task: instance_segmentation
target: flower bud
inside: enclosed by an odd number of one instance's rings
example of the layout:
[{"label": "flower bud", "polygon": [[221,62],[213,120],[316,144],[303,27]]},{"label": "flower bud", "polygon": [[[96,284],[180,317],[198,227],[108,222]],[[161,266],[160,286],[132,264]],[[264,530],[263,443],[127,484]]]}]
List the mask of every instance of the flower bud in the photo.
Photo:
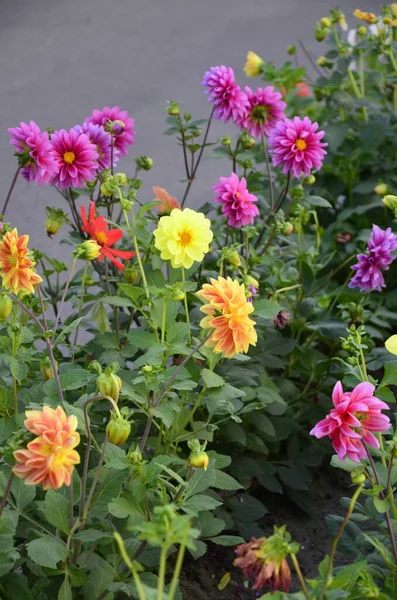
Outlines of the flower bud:
[{"label": "flower bud", "polygon": [[311,175],[308,176],[303,178],[303,183],[307,185],[312,185],[314,184],[316,180],[315,176],[311,174]]},{"label": "flower bud", "polygon": [[255,278],[250,275],[246,275],[244,279],[244,284],[247,286],[252,286],[258,289],[259,289],[259,283]]},{"label": "flower bud", "polygon": [[382,18],[382,23],[386,25],[391,25],[393,21],[393,20],[390,16],[386,16]]},{"label": "flower bud", "polygon": [[227,247],[222,249],[222,258],[236,268],[237,268],[242,265],[241,264],[241,260],[236,248],[232,247]]},{"label": "flower bud", "polygon": [[322,27],[329,28],[331,27],[331,21],[328,17],[324,17],[320,19],[320,23]]},{"label": "flower bud", "polygon": [[191,114],[187,112],[185,113],[184,114],[184,118],[186,121],[190,121],[192,118]]},{"label": "flower bud", "polygon": [[90,261],[94,260],[100,256],[100,247],[98,243],[94,240],[87,240],[77,246],[76,255],[81,259]]},{"label": "flower bud", "polygon": [[252,160],[248,159],[247,159],[242,162],[242,165],[244,169],[248,169],[252,168],[253,164]]},{"label": "flower bud", "polygon": [[146,156],[141,156],[137,158],[136,157],[135,161],[138,168],[141,169],[148,171],[152,169],[153,165],[153,160],[150,158]]},{"label": "flower bud", "polygon": [[363,472],[361,468],[356,468],[358,469],[353,469],[350,474],[351,476],[351,480],[353,484],[358,485],[362,484],[366,481],[366,477]]},{"label": "flower bud", "polygon": [[99,391],[102,395],[110,397],[117,402],[119,397],[120,392],[122,388],[122,381],[119,376],[112,372],[111,372],[109,368],[105,370],[105,372],[100,374],[96,381],[97,387]]},{"label": "flower bud", "polygon": [[287,222],[283,223],[281,230],[282,235],[287,236],[291,235],[294,231],[294,227],[292,223],[290,222]]},{"label": "flower bud", "polygon": [[385,206],[394,211],[397,212],[397,196],[393,195],[387,195],[383,197],[382,202],[383,202]]},{"label": "flower bud", "polygon": [[1,293],[0,296],[0,319],[3,320],[7,320],[10,315],[12,311],[12,307],[13,307],[12,301],[9,296],[5,293]]},{"label": "flower bud", "polygon": [[202,468],[205,470],[207,470],[209,463],[209,458],[208,454],[204,451],[201,451],[197,453],[192,453],[189,458],[189,462],[192,467],[198,468]]},{"label": "flower bud", "polygon": [[117,120],[113,121],[108,121],[105,125],[104,127],[105,131],[114,135],[121,135],[125,130],[125,123],[121,120]]},{"label": "flower bud", "polygon": [[277,329],[284,329],[291,320],[291,317],[289,313],[285,311],[281,311],[274,317],[273,322],[274,324]]},{"label": "flower bud", "polygon": [[327,29],[321,26],[317,25],[314,32],[315,34],[315,39],[319,42],[323,41],[327,35]]},{"label": "flower bud", "polygon": [[332,62],[331,64],[325,56],[320,56],[316,61],[317,65],[321,67],[326,67],[328,68],[332,66]]},{"label": "flower bud", "polygon": [[135,450],[128,453],[127,456],[127,460],[132,464],[138,464],[142,462],[143,460],[142,451],[141,453],[140,449],[137,445]]},{"label": "flower bud", "polygon": [[130,262],[126,263],[125,264],[125,265],[123,273],[124,277],[129,284],[134,285],[137,280],[139,272],[136,266]]},{"label": "flower bud", "polygon": [[[44,381],[47,381],[53,378],[54,378],[54,372],[50,359],[47,357],[41,361],[40,364],[40,373]],[[58,364],[56,361],[56,366],[58,369]]]},{"label": "flower bud", "polygon": [[106,197],[108,197],[112,196],[115,190],[114,185],[112,181],[105,181],[105,182],[101,184],[100,189],[102,195]]},{"label": "flower bud", "polygon": [[142,371],[145,373],[151,373],[153,371],[153,367],[150,365],[145,365],[142,367]]},{"label": "flower bud", "polygon": [[131,211],[133,206],[133,202],[132,201],[125,198],[123,198],[120,203],[122,210],[129,211]]},{"label": "flower bud", "polygon": [[287,47],[287,54],[290,55],[295,55],[297,50],[295,45],[291,45]]},{"label": "flower bud", "polygon": [[84,278],[83,282],[85,287],[89,287],[94,285],[96,283],[91,275],[86,275]]},{"label": "flower bud", "polygon": [[387,193],[388,195],[389,187],[386,183],[380,183],[375,186],[374,191],[377,195],[381,196],[385,196]]},{"label": "flower bud", "polygon": [[57,233],[64,223],[65,221],[65,216],[62,210],[54,208],[46,207],[47,217],[45,223],[45,227],[47,234],[50,238]]},{"label": "flower bud", "polygon": [[358,27],[357,31],[359,35],[363,36],[367,34],[368,30],[365,26],[362,26]]},{"label": "flower bud", "polygon": [[262,71],[264,63],[263,59],[255,53],[250,50],[247,54],[247,59],[243,70],[248,77],[254,77],[260,75]]},{"label": "flower bud", "polygon": [[106,434],[109,441],[111,443],[118,446],[126,442],[130,434],[131,430],[131,426],[130,422],[119,413],[113,412],[108,423],[106,427]]},{"label": "flower bud", "polygon": [[246,150],[248,150],[254,147],[255,147],[256,143],[255,139],[248,134],[249,133],[244,133],[241,137],[240,139],[242,147]]},{"label": "flower bud", "polygon": [[115,182],[118,187],[126,187],[128,183],[128,179],[126,174],[122,172],[119,172],[115,174],[114,177]]},{"label": "flower bud", "polygon": [[221,138],[220,139],[220,143],[225,146],[230,146],[232,141],[230,136],[225,136]]},{"label": "flower bud", "polygon": [[175,290],[174,294],[172,296],[172,300],[175,301],[183,301],[185,298],[185,293],[183,290],[179,289],[180,290]]},{"label": "flower bud", "polygon": [[169,101],[169,107],[168,105],[167,111],[168,115],[173,116],[177,116],[180,114],[180,110],[179,105],[175,102]]}]

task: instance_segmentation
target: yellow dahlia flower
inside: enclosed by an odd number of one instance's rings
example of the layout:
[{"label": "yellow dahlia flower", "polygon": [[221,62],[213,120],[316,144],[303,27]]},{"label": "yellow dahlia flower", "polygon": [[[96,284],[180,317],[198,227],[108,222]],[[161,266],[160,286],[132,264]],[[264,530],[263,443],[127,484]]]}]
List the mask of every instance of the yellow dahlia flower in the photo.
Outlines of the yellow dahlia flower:
[{"label": "yellow dahlia flower", "polygon": [[393,335],[387,339],[385,343],[385,346],[388,351],[393,354],[397,355],[397,335]]},{"label": "yellow dahlia flower", "polygon": [[198,213],[192,209],[186,208],[182,210],[175,208],[170,215],[161,217],[159,221],[158,226],[154,232],[155,242],[155,246],[161,253],[162,260],[170,260],[173,267],[178,268],[183,267],[187,269],[191,267],[194,262],[201,262],[209,249],[209,245],[213,238],[213,234],[210,229],[211,221],[207,219],[203,213]]},{"label": "yellow dahlia flower", "polygon": [[33,270],[34,264],[28,257],[29,251],[27,247],[29,236],[27,235],[18,236],[18,232],[15,227],[11,232],[6,233],[0,242],[0,274],[4,288],[10,289],[16,294],[21,291],[28,293],[34,293],[34,286],[41,282],[42,278]]},{"label": "yellow dahlia flower", "polygon": [[260,56],[250,50],[247,54],[247,59],[244,67],[244,71],[248,77],[254,77],[260,75],[262,69],[262,65],[264,64],[263,60]]}]

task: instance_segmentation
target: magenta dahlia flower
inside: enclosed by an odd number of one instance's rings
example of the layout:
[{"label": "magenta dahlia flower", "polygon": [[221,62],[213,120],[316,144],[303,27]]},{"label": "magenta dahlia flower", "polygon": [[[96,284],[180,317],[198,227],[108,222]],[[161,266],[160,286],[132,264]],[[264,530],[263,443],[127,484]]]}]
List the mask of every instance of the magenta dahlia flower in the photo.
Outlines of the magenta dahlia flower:
[{"label": "magenta dahlia flower", "polygon": [[359,262],[351,267],[356,272],[349,284],[349,288],[359,287],[361,291],[380,291],[385,287],[385,283],[382,271],[388,270],[390,265],[395,259],[391,253],[397,249],[397,236],[391,232],[391,228],[382,231],[377,225],[373,225],[372,233],[367,243],[368,250],[368,254],[359,254],[357,258]]},{"label": "magenta dahlia flower", "polygon": [[335,385],[332,396],[334,407],[326,418],[320,422],[311,430],[310,434],[318,438],[329,436],[333,446],[338,455],[342,460],[348,457],[355,462],[360,462],[360,458],[366,458],[366,452],[363,442],[377,449],[380,447],[378,439],[371,432],[380,432],[388,430],[390,426],[390,418],[381,413],[382,409],[390,409],[387,404],[374,396],[375,386],[368,382],[364,382],[357,385],[352,392],[344,392],[340,381]]},{"label": "magenta dahlia flower", "polygon": [[215,117],[220,120],[227,122],[232,119],[237,124],[243,119],[247,112],[249,104],[247,96],[236,83],[233,68],[222,65],[213,67],[205,73],[202,83],[207,87],[206,93],[209,95],[208,100],[214,104],[215,108]]},{"label": "magenta dahlia flower", "polygon": [[284,110],[286,107],[286,103],[282,101],[282,94],[274,90],[274,86],[268,86],[264,88],[257,88],[255,92],[246,85],[245,90],[249,103],[248,110],[244,117],[240,123],[241,128],[248,129],[251,136],[261,138],[262,132],[268,137],[275,126],[277,122],[285,118]]},{"label": "magenta dahlia flower", "polygon": [[243,176],[240,180],[236,174],[232,173],[230,177],[220,177],[220,183],[216,184],[212,188],[216,195],[214,202],[222,204],[222,212],[228,220],[228,225],[234,227],[244,227],[242,226],[253,224],[255,218],[259,213],[258,207],[255,204],[258,200],[256,196],[250,193],[247,188],[246,180]]},{"label": "magenta dahlia flower", "polygon": [[[85,123],[82,125],[77,125],[73,128],[79,133],[85,133],[88,137],[90,142],[95,145],[98,155],[97,163],[99,171],[110,168],[111,162],[111,135],[105,131],[104,127],[100,125],[96,125],[92,123]],[[115,147],[114,150],[114,163],[116,162],[118,151]]]},{"label": "magenta dahlia flower", "polygon": [[116,125],[113,127],[114,143],[115,148],[119,151],[119,156],[126,156],[128,152],[128,146],[135,144],[135,139],[134,120],[128,116],[128,112],[119,108],[118,106],[110,107],[106,106],[101,110],[93,109],[91,116],[85,119],[84,123],[91,123],[105,127],[109,123],[117,121]]},{"label": "magenta dahlia flower", "polygon": [[94,179],[96,175],[98,166],[97,160],[99,156],[95,145],[91,143],[87,135],[79,132],[72,128],[69,132],[63,129],[52,134],[51,138],[53,155],[57,165],[58,171],[51,183],[57,185],[62,189],[70,187],[83,187],[85,183]]},{"label": "magenta dahlia flower", "polygon": [[9,141],[16,149],[16,153],[22,166],[21,173],[25,179],[31,182],[35,181],[37,185],[41,183],[48,183],[57,172],[57,165],[51,152],[52,148],[48,132],[42,132],[38,126],[33,120],[28,123],[21,122],[19,127],[9,128],[8,131],[13,138]]},{"label": "magenta dahlia flower", "polygon": [[318,123],[312,123],[307,116],[303,120],[298,117],[278,122],[276,126],[269,137],[269,143],[270,151],[273,156],[273,166],[283,166],[282,172],[285,173],[291,172],[297,179],[302,175],[309,176],[312,168],[317,169],[321,168],[323,159],[326,154],[325,148],[328,144],[320,141],[326,133],[323,131],[317,131],[318,127]]}]

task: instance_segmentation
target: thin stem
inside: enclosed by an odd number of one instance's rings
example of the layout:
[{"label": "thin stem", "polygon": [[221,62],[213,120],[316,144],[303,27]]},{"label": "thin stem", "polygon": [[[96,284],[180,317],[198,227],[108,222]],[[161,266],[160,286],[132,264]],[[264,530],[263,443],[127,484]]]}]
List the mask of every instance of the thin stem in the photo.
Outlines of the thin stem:
[{"label": "thin stem", "polygon": [[167,549],[162,546],[160,557],[159,570],[158,574],[158,578],[157,597],[156,595],[157,600],[163,600],[163,595],[165,579],[166,560],[167,556]]},{"label": "thin stem", "polygon": [[339,541],[348,522],[352,514],[356,503],[361,493],[363,488],[361,483],[357,488],[350,502],[348,510],[342,523],[332,543],[328,566],[319,600],[323,600],[327,587],[328,581],[332,573],[333,569],[333,563],[335,555]]},{"label": "thin stem", "polygon": [[55,294],[51,284],[50,276],[45,274],[46,270],[45,265],[42,259],[40,259],[40,264],[43,271],[43,274],[46,280],[47,285],[48,287],[48,291],[51,301],[51,303],[53,307],[55,318],[56,318],[58,313],[58,309],[56,299],[56,294]]},{"label": "thin stem", "polygon": [[391,488],[391,479],[394,460],[396,449],[393,445],[390,456],[390,461],[388,467],[387,479],[386,486],[386,494],[387,498],[390,498],[391,509],[394,520],[397,520],[397,508],[395,502],[393,491]]},{"label": "thin stem", "polygon": [[164,344],[165,340],[166,321],[167,307],[168,302],[164,297],[163,301],[162,315],[161,334],[161,344]]},{"label": "thin stem", "polygon": [[261,139],[264,156],[265,160],[267,175],[269,183],[269,187],[270,205],[272,209],[274,206],[274,194],[272,176],[270,164],[267,150],[263,131],[261,131]]},{"label": "thin stem", "polygon": [[73,476],[72,475],[69,490],[69,500],[70,504],[69,509],[69,529],[72,529],[73,525],[74,517],[74,512],[73,508],[74,504],[73,480]]},{"label": "thin stem", "polygon": [[94,478],[87,500],[83,514],[82,518],[83,522],[86,519],[96,488],[103,465],[105,456],[106,449],[108,444],[108,438],[106,437],[104,441],[102,446],[102,450]]},{"label": "thin stem", "polygon": [[[120,335],[118,317],[118,310],[117,306],[113,306],[114,322],[115,328],[118,344],[120,347]],[[105,278],[107,290],[109,296],[113,296],[112,295],[109,278],[108,267],[107,261],[105,259]]]},{"label": "thin stem", "polygon": [[[80,318],[81,317],[84,301],[85,286],[85,282],[88,270],[89,265],[89,261],[86,261],[86,265],[83,273],[82,280],[81,294],[80,298],[79,307],[78,318]],[[73,345],[76,345],[79,331],[80,323],[79,323],[76,328],[74,340]]]},{"label": "thin stem", "polygon": [[186,144],[185,133],[183,129],[183,125],[181,120],[181,136],[184,159],[184,162],[185,166],[186,176],[188,180],[190,179],[190,175],[188,162],[186,148]]},{"label": "thin stem", "polygon": [[188,535],[188,527],[187,527],[179,549],[177,559],[175,565],[172,579],[169,587],[168,594],[168,600],[174,600],[177,589],[178,582],[183,563],[186,546],[187,539]]},{"label": "thin stem", "polygon": [[4,218],[7,208],[8,204],[10,200],[14,189],[21,169],[19,166],[15,173],[13,178],[4,204],[1,213]]},{"label": "thin stem", "polygon": [[349,68],[347,72],[353,89],[354,95],[358,98],[362,97],[361,96],[361,94],[357,84],[356,80],[352,71]]},{"label": "thin stem", "polygon": [[191,173],[188,184],[186,189],[181,203],[181,207],[183,208],[185,204],[189,191],[193,182],[204,151],[209,132],[211,124],[215,109],[215,105],[212,109],[210,116],[208,120],[207,127],[204,136],[202,145],[200,150],[194,167]]},{"label": "thin stem", "polygon": [[[137,238],[134,232],[131,227],[127,212],[123,210],[124,217],[127,225],[127,228],[132,238],[141,277],[145,293],[147,299],[150,300],[150,293],[149,293],[147,281],[140,254]],[[131,214],[134,230],[136,227],[135,215],[132,207]]]},{"label": "thin stem", "polygon": [[304,595],[307,600],[311,600],[311,597],[309,593],[304,579],[298,562],[297,558],[295,554],[290,554],[290,557],[292,562],[298,578]]},{"label": "thin stem", "polygon": [[188,305],[187,296],[187,292],[185,289],[185,270],[183,265],[181,269],[182,273],[182,281],[184,289],[184,303],[186,319],[186,322],[188,326],[188,340],[189,346],[191,343],[191,335],[190,322]]},{"label": "thin stem", "polygon": [[[54,375],[54,379],[56,384],[59,400],[62,404],[64,401],[63,393],[58,371],[57,364],[54,355],[53,350],[53,346],[51,340],[45,335],[45,339],[52,368]],[[43,318],[45,325],[45,329],[44,333],[48,332],[48,326],[46,317],[45,313],[45,309],[42,294],[40,284],[37,286]]]},{"label": "thin stem", "polygon": [[361,94],[363,98],[365,94],[365,87],[364,66],[364,60],[363,53],[361,50],[359,53],[359,68],[360,82]]},{"label": "thin stem", "polygon": [[67,292],[72,279],[77,260],[77,256],[74,256],[70,271],[64,290],[61,300],[59,311],[55,322],[54,329],[55,334],[58,326],[60,318],[64,304]]},{"label": "thin stem", "polygon": [[124,542],[121,536],[118,532],[114,532],[114,537],[118,545],[121,557],[124,561],[130,570],[133,577],[134,581],[137,591],[139,600],[146,600],[145,593],[139,576],[136,569],[127,552],[125,547]]},{"label": "thin stem", "polygon": [[11,488],[13,480],[15,476],[13,472],[11,471],[10,475],[9,475],[4,493],[0,503],[0,518],[6,505]]}]

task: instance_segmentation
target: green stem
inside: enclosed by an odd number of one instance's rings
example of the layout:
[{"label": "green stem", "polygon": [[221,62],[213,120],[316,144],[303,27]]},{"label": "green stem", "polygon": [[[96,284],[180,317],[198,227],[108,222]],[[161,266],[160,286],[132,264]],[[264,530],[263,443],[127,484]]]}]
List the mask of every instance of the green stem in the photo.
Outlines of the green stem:
[{"label": "green stem", "polygon": [[359,56],[359,70],[360,82],[361,94],[363,98],[365,94],[365,87],[364,66],[364,58],[363,53],[364,52],[360,51]]},{"label": "green stem", "polygon": [[[190,345],[191,343],[191,339],[190,322],[188,305],[187,296],[187,292],[184,288],[184,302],[186,318],[186,322],[188,326],[188,341]],[[183,286],[185,289],[185,271],[183,265],[181,269],[182,273],[182,278]]]},{"label": "green stem", "polygon": [[[118,317],[118,311],[117,306],[113,306],[114,322],[115,328],[118,344],[120,347],[120,335]],[[107,261],[105,260],[104,268],[105,270],[105,276],[107,291],[109,296],[113,296],[112,295],[109,278]]]},{"label": "green stem", "polygon": [[290,554],[290,557],[292,562],[298,578],[302,589],[302,591],[305,596],[306,600],[311,600],[311,597],[309,593],[304,579],[298,562],[297,558],[295,554]]},{"label": "green stem", "polygon": [[397,508],[395,502],[394,495],[393,491],[391,487],[391,479],[396,448],[393,446],[390,456],[390,461],[388,467],[388,471],[386,487],[386,494],[391,506],[392,515],[394,520],[397,520]]},{"label": "green stem", "polygon": [[173,574],[168,593],[168,600],[174,600],[177,589],[178,582],[183,562],[185,552],[188,533],[188,528],[186,528],[184,536],[180,546]]},{"label": "green stem", "polygon": [[58,314],[55,323],[54,328],[54,332],[55,334],[60,320],[60,318],[64,304],[67,292],[70,285],[76,264],[77,260],[77,256],[74,256],[69,275],[67,281],[65,285],[64,291],[62,296]]},{"label": "green stem", "polygon": [[[127,228],[132,238],[140,273],[145,293],[147,299],[150,300],[150,293],[149,293],[147,281],[140,254],[137,238],[134,232],[131,227],[127,212],[123,209],[124,216],[127,226]],[[135,214],[132,207],[131,212],[131,216],[134,229],[136,228]]]},{"label": "green stem", "polygon": [[118,545],[121,557],[124,561],[131,572],[137,591],[139,600],[146,600],[145,593],[139,576],[137,572],[136,568],[128,555],[125,547],[124,542],[121,536],[118,532],[114,532],[114,537]]},{"label": "green stem", "polygon": [[157,600],[163,600],[163,595],[165,579],[166,562],[167,554],[167,549],[162,546],[160,557],[159,570],[158,574],[158,578],[157,597],[156,595]]},{"label": "green stem", "polygon": [[319,600],[323,600],[325,593],[327,589],[328,581],[332,573],[333,569],[333,563],[335,555],[339,541],[350,518],[352,514],[356,503],[361,493],[363,488],[362,484],[357,487],[357,488],[350,502],[348,510],[342,523],[332,543],[328,566],[320,596]]},{"label": "green stem", "polygon": [[272,176],[270,164],[267,149],[265,144],[265,140],[263,131],[261,131],[261,139],[264,156],[266,167],[267,175],[269,183],[269,187],[270,205],[273,210],[274,204],[274,194]]},{"label": "green stem", "polygon": [[[85,283],[89,265],[89,261],[86,261],[86,265],[83,273],[82,280],[81,294],[80,298],[79,307],[78,318],[82,317],[81,316],[84,303]],[[79,331],[80,323],[79,323],[76,328],[74,340],[73,345],[76,345]]]},{"label": "green stem", "polygon": [[347,72],[353,89],[353,90],[356,97],[359,98],[361,97],[361,94],[359,89],[355,78],[353,73],[349,68]]},{"label": "green stem", "polygon": [[162,316],[161,333],[161,344],[164,344],[165,340],[166,324],[167,305],[168,303],[166,299],[164,297],[163,302]]}]

